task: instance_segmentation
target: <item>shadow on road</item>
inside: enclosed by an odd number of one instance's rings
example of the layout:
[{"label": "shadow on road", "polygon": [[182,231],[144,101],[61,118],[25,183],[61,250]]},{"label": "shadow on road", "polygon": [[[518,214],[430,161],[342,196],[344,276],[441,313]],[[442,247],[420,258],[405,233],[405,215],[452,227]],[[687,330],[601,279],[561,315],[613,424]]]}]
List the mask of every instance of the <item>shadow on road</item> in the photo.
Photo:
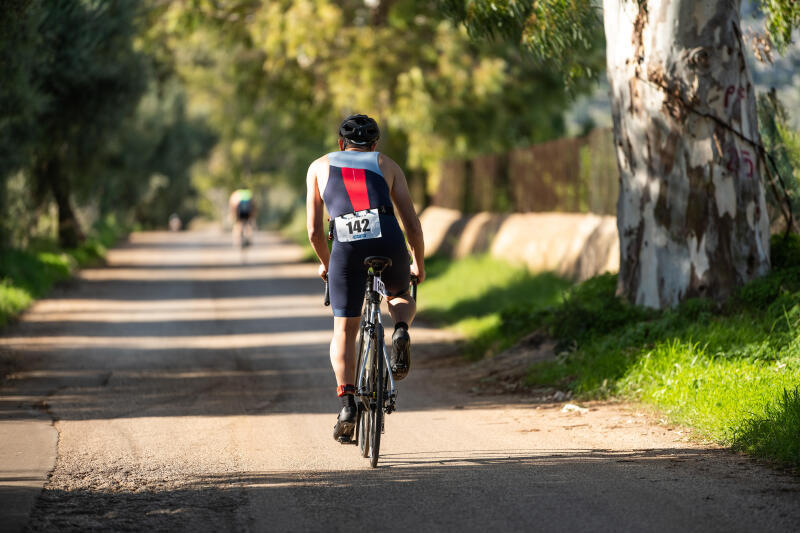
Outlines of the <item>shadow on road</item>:
[{"label": "shadow on road", "polygon": [[[87,320],[81,321],[64,320],[59,322],[59,326],[71,337],[119,337],[126,338],[149,337],[177,337],[211,335],[227,335],[234,336],[265,332],[265,327],[272,331],[303,333],[331,329],[333,322],[331,316],[308,316],[275,316],[268,318],[253,318],[190,320],[175,319],[168,322],[164,320],[152,321],[111,322]],[[51,321],[44,322],[28,321],[17,330],[17,336],[30,338],[47,337],[53,333],[53,325]]]},{"label": "shadow on road", "polygon": [[[264,278],[253,278],[247,275],[247,279],[239,280],[224,279],[196,280],[189,279],[183,280],[170,279],[166,280],[83,280],[78,283],[81,294],[91,295],[91,299],[98,300],[146,301],[156,302],[160,299],[193,299],[203,297],[236,298],[252,298],[262,296],[303,295],[321,294],[321,283],[317,284],[309,283],[308,277]],[[51,296],[51,299],[62,299],[74,297],[74,293],[62,292]],[[247,267],[241,267],[244,271]]]},{"label": "shadow on road", "polygon": [[[210,531],[268,527],[274,530],[343,530],[358,525],[372,529],[400,531],[424,524],[434,530],[526,530],[569,531],[615,531],[788,530],[798,517],[797,507],[792,505],[800,489],[786,480],[772,485],[775,507],[795,510],[782,516],[759,508],[751,498],[761,487],[740,483],[747,475],[747,468],[731,469],[729,456],[718,450],[678,449],[655,449],[620,452],[598,449],[577,451],[551,451],[477,450],[465,453],[436,450],[419,454],[385,456],[384,465],[375,470],[247,472],[230,475],[144,482],[132,485],[120,472],[108,472],[96,479],[117,480],[119,487],[79,486],[72,490],[44,490],[29,526],[31,530],[125,529],[134,525],[138,529]],[[726,502],[719,498],[712,488],[730,488]],[[240,523],[246,515],[256,523]],[[669,505],[674,512],[664,514],[664,505]],[[703,468],[703,479],[698,478],[697,467]]]},{"label": "shadow on road", "polygon": [[172,270],[178,271],[189,270],[212,270],[229,269],[233,267],[246,270],[263,268],[268,267],[287,266],[296,265],[298,261],[292,260],[266,260],[242,263],[234,265],[222,263],[218,264],[176,263],[161,264],[157,263],[119,263],[103,267],[106,270],[110,272],[133,269],[138,270],[163,270],[167,271]]}]

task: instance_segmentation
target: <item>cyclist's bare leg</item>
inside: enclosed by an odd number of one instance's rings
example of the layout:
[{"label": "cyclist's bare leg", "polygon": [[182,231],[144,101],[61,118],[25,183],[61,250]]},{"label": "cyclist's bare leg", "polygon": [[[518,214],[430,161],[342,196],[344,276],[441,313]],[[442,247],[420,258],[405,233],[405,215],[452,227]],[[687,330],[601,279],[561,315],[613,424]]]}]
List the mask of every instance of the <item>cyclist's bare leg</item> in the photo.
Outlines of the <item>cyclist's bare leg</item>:
[{"label": "cyclist's bare leg", "polygon": [[330,345],[330,357],[332,366],[336,377],[337,385],[346,385],[355,383],[355,341],[358,334],[360,323],[360,317],[334,317],[334,329],[333,338]]},{"label": "cyclist's bare leg", "polygon": [[388,297],[387,300],[389,312],[395,324],[399,322],[404,322],[410,326],[416,314],[416,303],[410,296],[408,292],[407,292],[402,295],[393,297]]},{"label": "cyclist's bare leg", "polygon": [[233,242],[234,246],[239,245],[241,236],[241,228],[242,220],[236,219],[233,225],[232,232]]},{"label": "cyclist's bare leg", "polygon": [[[413,321],[416,311],[416,303],[410,296],[408,292],[392,298],[387,298],[390,315],[392,316],[395,326],[395,330],[392,336],[392,350],[390,358],[391,369],[395,380],[399,380],[404,379],[407,374],[410,367],[410,339],[407,327]],[[406,327],[400,327],[400,323],[405,323]]]}]

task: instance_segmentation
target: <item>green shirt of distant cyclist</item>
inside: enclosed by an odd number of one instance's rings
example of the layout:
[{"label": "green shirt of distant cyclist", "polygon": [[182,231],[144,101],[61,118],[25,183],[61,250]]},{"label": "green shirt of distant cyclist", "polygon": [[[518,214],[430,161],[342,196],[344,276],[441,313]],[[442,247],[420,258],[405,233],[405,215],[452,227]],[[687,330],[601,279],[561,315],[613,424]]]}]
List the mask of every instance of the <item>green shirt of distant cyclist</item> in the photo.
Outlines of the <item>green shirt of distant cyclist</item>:
[{"label": "green shirt of distant cyclist", "polygon": [[234,241],[236,244],[241,237],[251,241],[254,229],[257,212],[253,198],[253,194],[251,190],[246,188],[236,189],[231,195],[229,202],[230,217],[233,222],[233,235]]}]

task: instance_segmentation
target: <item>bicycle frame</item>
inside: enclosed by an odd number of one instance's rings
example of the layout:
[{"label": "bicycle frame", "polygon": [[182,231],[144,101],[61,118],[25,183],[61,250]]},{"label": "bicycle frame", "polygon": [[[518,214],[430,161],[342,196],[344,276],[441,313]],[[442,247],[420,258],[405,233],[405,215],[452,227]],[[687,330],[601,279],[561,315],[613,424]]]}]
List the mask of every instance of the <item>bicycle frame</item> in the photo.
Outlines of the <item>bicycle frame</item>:
[{"label": "bicycle frame", "polygon": [[[383,285],[379,276],[371,272],[368,276],[366,300],[367,308],[362,315],[362,321],[364,321],[364,330],[365,340],[361,360],[361,365],[358,370],[356,387],[358,395],[365,403],[369,402],[371,393],[366,386],[366,379],[367,365],[371,353],[372,343],[378,341],[376,333],[379,325],[383,331],[380,309],[382,298],[378,288]],[[384,340],[383,345],[383,355],[389,379],[389,390],[387,396],[388,404],[385,409],[387,414],[393,411],[397,395],[397,391],[391,371],[389,354]],[[379,402],[379,408],[384,407]]]}]

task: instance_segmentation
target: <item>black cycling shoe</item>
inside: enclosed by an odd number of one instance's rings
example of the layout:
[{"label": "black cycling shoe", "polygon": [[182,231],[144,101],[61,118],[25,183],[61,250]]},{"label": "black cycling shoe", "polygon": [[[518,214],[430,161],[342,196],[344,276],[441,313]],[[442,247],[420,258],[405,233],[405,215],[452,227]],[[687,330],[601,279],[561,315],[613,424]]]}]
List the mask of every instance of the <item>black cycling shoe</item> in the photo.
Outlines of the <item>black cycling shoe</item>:
[{"label": "black cycling shoe", "polygon": [[396,328],[392,338],[392,344],[393,348],[390,360],[392,375],[395,380],[401,380],[406,377],[410,369],[411,356],[410,355],[410,338],[407,327],[401,325]]},{"label": "black cycling shoe", "polygon": [[333,435],[335,440],[341,443],[347,443],[351,441],[354,432],[357,414],[357,408],[355,404],[348,406],[343,407],[338,416],[336,426],[335,424]]}]

